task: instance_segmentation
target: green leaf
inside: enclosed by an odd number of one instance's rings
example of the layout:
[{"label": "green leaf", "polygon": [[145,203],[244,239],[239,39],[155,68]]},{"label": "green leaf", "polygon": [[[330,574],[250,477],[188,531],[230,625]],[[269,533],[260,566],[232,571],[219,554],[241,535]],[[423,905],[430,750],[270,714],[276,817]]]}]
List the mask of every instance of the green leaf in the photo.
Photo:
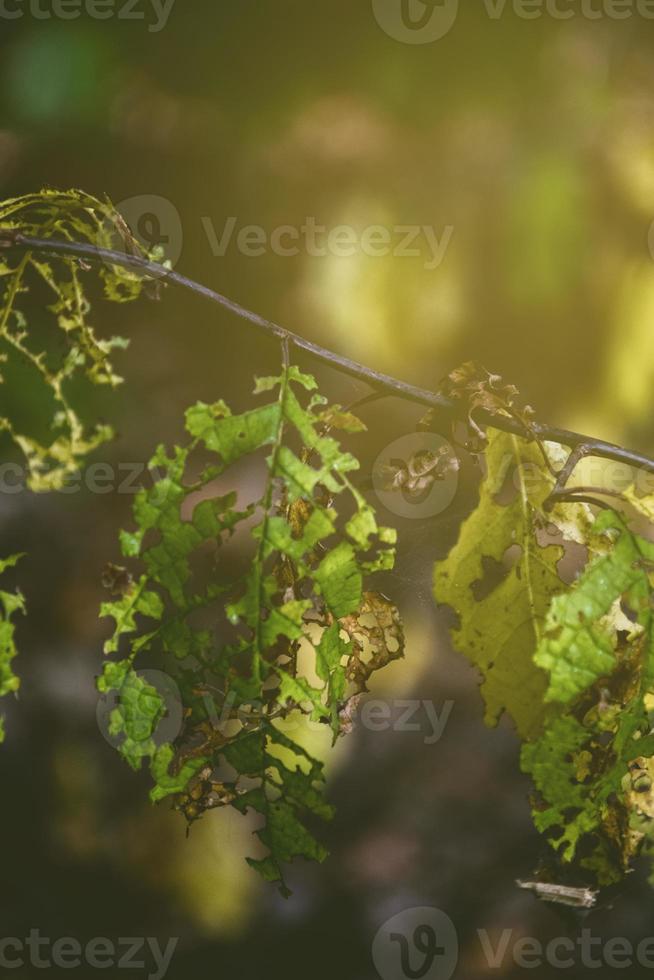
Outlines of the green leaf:
[{"label": "green leaf", "polygon": [[[533,653],[542,633],[551,598],[565,589],[556,568],[564,553],[560,544],[541,545],[538,534],[552,518],[543,514],[543,503],[553,487],[553,478],[544,468],[538,446],[511,435],[491,430],[486,457],[487,475],[482,483],[478,507],[463,524],[458,541],[446,559],[435,566],[434,589],[436,600],[453,608],[461,624],[452,631],[455,646],[479,668],[483,675],[482,692],[486,705],[486,722],[493,726],[507,710],[522,737],[533,737],[542,728],[547,675],[534,664]],[[514,497],[506,501],[499,496],[508,481]],[[584,505],[574,505],[570,511],[579,514]],[[518,554],[511,559],[509,549]]]},{"label": "green leaf", "polygon": [[175,749],[169,744],[164,744],[157,749],[152,758],[151,771],[155,784],[149,795],[152,802],[156,803],[169,796],[183,792],[193,778],[206,764],[208,760],[202,757],[186,762],[177,772],[171,771],[175,758]]},{"label": "green leaf", "polygon": [[[593,559],[570,592],[554,599],[548,612],[542,636],[534,656],[535,663],[549,673],[550,681],[545,697],[547,701],[570,702],[599,678],[612,673],[616,665],[616,631],[606,619],[617,600],[631,595],[638,586],[647,588],[647,573],[642,561],[647,552],[654,554],[654,549],[628,532],[625,526],[617,527],[618,537],[608,553]],[[596,522],[595,533],[601,533],[614,521],[604,515]]]},{"label": "green leaf", "polygon": [[356,610],[360,604],[362,596],[363,576],[356,559],[353,547],[348,542],[342,542],[327,554],[316,570],[315,579],[327,605],[337,618],[344,617]]},{"label": "green leaf", "polygon": [[223,415],[223,402],[213,406],[197,405],[187,413],[187,428],[190,433],[200,439],[208,449],[218,454],[226,466],[236,461],[245,455],[274,442],[280,421],[280,413],[278,404],[269,405],[238,416]]},{"label": "green leaf", "polygon": [[105,653],[117,652],[122,635],[134,633],[137,629],[136,615],[139,614],[158,621],[163,616],[163,604],[160,596],[155,592],[147,589],[148,578],[144,575],[140,579],[138,583],[131,583],[120,598],[116,601],[102,603],[100,611],[100,617],[112,617],[116,624],[113,635],[105,644],[104,649]]},{"label": "green leaf", "polygon": [[[18,593],[11,593],[0,590],[0,697],[16,692],[20,686],[20,682],[12,667],[12,663],[18,652],[15,645],[15,626],[13,619],[15,612],[25,612],[25,605],[23,597]],[[23,555],[16,555],[0,560],[0,575],[7,569],[16,565]],[[0,744],[4,741],[5,736],[4,721],[0,716]]]},{"label": "green leaf", "polygon": [[[574,717],[565,716],[556,718],[541,738],[534,743],[525,745],[522,754],[522,769],[532,776],[536,787],[548,801],[547,809],[534,811],[534,821],[538,830],[544,832],[554,827],[563,827],[562,833],[552,842],[557,849],[563,845],[562,859],[571,861],[580,837],[596,829],[600,821],[600,814],[597,809],[596,802],[578,779],[573,759],[590,741],[589,733]],[[566,813],[575,812],[572,819],[566,818]]]},{"label": "green leaf", "polygon": [[[323,782],[323,766],[273,726],[266,726],[258,735],[259,744],[255,754],[246,753],[247,769],[243,770],[246,775],[260,774],[262,785],[237,797],[234,805],[241,813],[253,809],[265,818],[264,826],[255,833],[270,852],[264,859],[248,859],[248,863],[268,881],[277,883],[283,895],[288,897],[290,892],[285,882],[282,865],[299,857],[322,862],[327,856],[327,851],[314,838],[302,822],[301,815],[306,812],[329,820],[333,814],[332,808],[325,804],[322,793],[315,787]],[[233,752],[227,752],[227,759],[233,764],[238,764],[239,756]],[[281,749],[287,761],[275,754]],[[252,769],[252,762],[259,768]]]},{"label": "green leaf", "polygon": [[159,692],[145,681],[133,670],[129,661],[124,661],[120,664],[106,664],[103,674],[98,683],[99,690],[103,693],[115,692],[118,696],[117,707],[111,712],[109,732],[112,736],[123,736],[119,748],[120,753],[134,770],[140,770],[143,759],[153,757],[156,749],[153,737],[160,721],[164,715],[166,706]]}]

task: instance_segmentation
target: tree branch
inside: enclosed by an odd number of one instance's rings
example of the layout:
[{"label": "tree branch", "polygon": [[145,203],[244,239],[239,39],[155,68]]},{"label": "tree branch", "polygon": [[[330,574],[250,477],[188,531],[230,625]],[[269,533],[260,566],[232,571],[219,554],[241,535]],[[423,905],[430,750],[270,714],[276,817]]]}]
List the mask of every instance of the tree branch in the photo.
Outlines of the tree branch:
[{"label": "tree branch", "polygon": [[[100,261],[137,272],[147,277],[177,285],[221,306],[264,333],[277,338],[348,375],[369,384],[377,393],[394,396],[437,409],[454,419],[458,416],[459,406],[442,394],[418,387],[375,370],[314,343],[255,313],[215,291],[162,265],[128,253],[101,248],[89,244],[57,239],[42,239],[23,235],[16,231],[0,230],[0,248],[25,250],[77,257],[81,259]],[[593,456],[608,459],[654,473],[654,459],[605,441],[556,427],[534,423],[530,433],[515,418],[478,411],[476,415],[484,424],[529,438],[535,435],[541,440],[558,443],[582,451],[575,456]]]}]

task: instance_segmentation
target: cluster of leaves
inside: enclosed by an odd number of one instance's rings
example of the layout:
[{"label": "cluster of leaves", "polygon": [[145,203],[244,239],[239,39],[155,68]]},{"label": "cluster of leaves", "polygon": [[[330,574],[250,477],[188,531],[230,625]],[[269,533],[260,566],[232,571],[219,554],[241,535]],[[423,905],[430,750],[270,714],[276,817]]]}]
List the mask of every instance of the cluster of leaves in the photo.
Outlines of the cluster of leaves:
[{"label": "cluster of leaves", "polygon": [[[36,396],[45,407],[37,423],[38,433],[24,431],[6,396],[0,416],[0,432],[25,460],[29,487],[37,492],[60,488],[78,468],[83,458],[112,435],[110,427],[101,424],[89,430],[72,406],[69,389],[78,377],[85,377],[93,384],[116,386],[120,381],[109,362],[111,350],[127,346],[122,338],[98,339],[88,319],[90,307],[82,279],[87,267],[77,259],[65,256],[49,260],[27,250],[17,255],[10,248],[16,234],[44,238],[57,238],[107,247],[122,246],[141,251],[124,222],[109,201],[102,202],[80,191],[46,190],[0,203],[0,310],[0,384],[15,373],[21,361],[30,370],[30,398],[35,398],[35,381],[42,387]],[[23,607],[22,596],[0,591],[0,604],[4,611],[0,619],[0,697],[17,690],[19,682],[10,664],[16,654],[12,614]],[[98,268],[107,299],[122,302],[138,297],[142,282],[132,274],[108,265]],[[47,308],[54,318],[54,329],[49,329],[39,320],[28,324],[25,302],[29,289],[41,283],[53,299]],[[14,557],[0,561],[0,573],[18,560]],[[0,719],[0,742],[5,735]]]},{"label": "cluster of leaves", "polygon": [[596,518],[589,542],[593,557],[569,593],[553,599],[533,662],[548,674],[545,701],[556,707],[539,739],[523,748],[523,769],[531,775],[544,803],[535,810],[536,828],[548,834],[565,862],[577,858],[583,868],[594,873],[601,886],[619,880],[626,872],[654,816],[647,783],[636,774],[648,771],[654,751],[654,735],[648,709],[654,694],[654,648],[652,586],[654,567],[654,544],[629,530],[620,516],[606,510]]},{"label": "cluster of leaves", "polygon": [[[46,190],[0,203],[0,246],[10,249],[0,256],[0,371],[18,360],[28,365],[43,389],[43,397],[49,405],[47,425],[40,425],[51,433],[50,439],[23,432],[9,415],[0,415],[0,432],[5,431],[25,459],[31,489],[39,492],[61,487],[87,454],[111,437],[111,429],[104,424],[88,429],[74,409],[69,394],[72,383],[80,376],[95,384],[117,386],[121,379],[115,374],[110,358],[112,350],[128,346],[123,338],[98,339],[89,320],[90,304],[82,278],[88,267],[76,257],[43,258],[42,254],[23,250],[17,255],[10,250],[14,234],[74,241],[112,249],[119,245],[141,251],[124,222],[109,201],[100,201],[82,192]],[[101,265],[97,268],[107,299],[117,302],[133,300],[141,293],[142,280],[134,274],[113,266]],[[25,297],[31,287],[42,282],[53,300],[47,308],[54,318],[55,330],[45,329],[41,322],[28,324],[25,312]]]},{"label": "cluster of leaves", "polygon": [[[540,870],[554,880],[564,871],[583,874],[592,884],[608,885],[621,879],[654,822],[654,803],[649,775],[654,749],[649,711],[654,703],[653,591],[654,545],[628,528],[623,517],[608,509],[596,513],[587,503],[550,503],[556,468],[562,463],[560,446],[543,446],[491,429],[478,509],[463,524],[455,549],[435,569],[436,600],[455,609],[459,622],[452,632],[455,645],[481,670],[487,722],[493,726],[506,711],[523,739],[522,766],[535,783],[534,818],[537,828],[547,836],[556,858]],[[571,564],[574,545],[584,545],[585,562],[571,583],[564,567]],[[646,514],[652,501],[638,501],[639,509]]]},{"label": "cluster of leaves", "polygon": [[[258,835],[267,853],[249,862],[286,894],[282,865],[297,856],[322,860],[326,853],[305,824],[307,817],[329,818],[331,810],[324,800],[323,766],[288,729],[302,717],[336,736],[350,729],[353,710],[372,673],[403,654],[403,633],[396,609],[382,595],[364,590],[366,576],[393,567],[395,532],[378,526],[373,511],[349,479],[358,462],[330,433],[335,429],[358,433],[363,423],[338,406],[328,407],[313,378],[290,366],[277,377],[257,379],[255,395],[275,394],[269,402],[237,416],[223,403],[197,404],[185,413],[191,443],[169,454],[160,446],[150,465],[160,474],[152,488],[141,490],[133,505],[137,530],[120,534],[123,556],[141,561],[142,572],[134,574],[113,565],[107,573],[115,598],[103,605],[102,615],[114,618],[115,630],[105,649],[110,654],[126,646],[123,658],[106,664],[98,689],[115,700],[110,726],[124,758],[136,770],[148,758],[154,785],[150,796],[155,802],[169,796],[190,822],[212,807],[226,805],[260,814]],[[183,710],[182,731],[172,742],[161,735],[167,700],[135,669],[146,653],[161,656],[180,688]],[[238,509],[237,493],[224,491],[225,474],[244,459],[267,451],[258,498]]]}]

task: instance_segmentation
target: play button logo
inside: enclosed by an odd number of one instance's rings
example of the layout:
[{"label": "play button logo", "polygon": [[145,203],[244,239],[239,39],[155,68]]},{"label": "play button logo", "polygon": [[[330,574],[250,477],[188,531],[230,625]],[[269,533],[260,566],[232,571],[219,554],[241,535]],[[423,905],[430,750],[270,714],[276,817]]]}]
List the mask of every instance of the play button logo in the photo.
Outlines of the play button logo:
[{"label": "play button logo", "polygon": [[390,37],[407,44],[422,44],[433,43],[446,35],[454,25],[458,12],[459,0],[373,0],[373,9],[376,19],[380,26]]},{"label": "play button logo", "polygon": [[450,980],[456,968],[458,960],[458,936],[452,920],[441,910],[430,907],[416,907],[399,913],[385,923],[378,931],[373,942],[372,952],[373,962],[381,980]]}]

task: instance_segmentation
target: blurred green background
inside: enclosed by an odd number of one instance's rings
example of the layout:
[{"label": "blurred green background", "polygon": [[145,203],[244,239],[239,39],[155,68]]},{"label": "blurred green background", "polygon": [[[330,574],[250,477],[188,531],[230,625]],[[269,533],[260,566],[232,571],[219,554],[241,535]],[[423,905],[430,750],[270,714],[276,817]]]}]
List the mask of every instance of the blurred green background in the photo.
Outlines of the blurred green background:
[{"label": "blurred green background", "polygon": [[[7,197],[48,185],[110,195],[147,237],[162,237],[179,270],[325,346],[428,388],[463,360],[475,359],[519,386],[539,418],[654,453],[654,268],[648,240],[654,213],[654,23],[640,18],[521,19],[509,8],[494,20],[480,3],[461,8],[449,33],[432,43],[406,44],[381,29],[370,2],[177,0],[163,30],[150,32],[154,15],[142,0],[145,20],[41,19],[25,5],[21,19],[0,19],[0,195]],[[430,564],[453,543],[461,519],[474,503],[474,478],[465,471],[455,503],[429,521],[402,519],[399,571],[386,588],[406,608],[409,657],[378,682],[374,696],[455,701],[445,735],[437,745],[424,745],[424,734],[355,732],[330,761],[330,792],[339,814],[327,833],[332,856],[326,866],[293,869],[294,898],[285,903],[244,865],[253,825],[232,813],[209,814],[186,839],[181,816],[146,804],[147,779],[130,773],[97,731],[94,685],[108,624],[97,621],[102,566],[118,557],[117,531],[129,523],[130,495],[4,495],[0,501],[1,549],[30,552],[15,578],[27,596],[31,617],[19,625],[21,701],[8,707],[8,740],[0,755],[2,867],[0,934],[66,936],[180,936],[170,978],[376,977],[369,950],[378,927],[408,906],[437,905],[455,919],[463,952],[458,977],[486,977],[474,930],[507,928],[546,939],[565,928],[557,916],[514,888],[514,877],[528,876],[539,854],[511,730],[485,733],[475,673],[451,651],[429,595]],[[119,439],[98,458],[143,463],[157,442],[180,438],[183,409],[197,399],[245,404],[252,375],[273,369],[278,351],[238,320],[188,294],[167,289],[161,299],[124,308],[96,305],[97,328],[131,337],[131,350],[117,360],[127,383],[117,396],[96,395],[86,409],[116,426]],[[221,257],[210,244],[231,216],[242,226],[301,227],[308,217],[324,227],[427,226],[447,245],[435,268],[423,236],[415,256],[243,254],[233,241]],[[595,932],[639,938],[651,934],[653,899],[639,872],[615,907],[593,919]],[[419,409],[390,400],[365,411],[370,431],[360,451],[369,463],[392,440],[414,430]],[[316,371],[328,396],[345,403],[366,388],[321,367]]]}]

